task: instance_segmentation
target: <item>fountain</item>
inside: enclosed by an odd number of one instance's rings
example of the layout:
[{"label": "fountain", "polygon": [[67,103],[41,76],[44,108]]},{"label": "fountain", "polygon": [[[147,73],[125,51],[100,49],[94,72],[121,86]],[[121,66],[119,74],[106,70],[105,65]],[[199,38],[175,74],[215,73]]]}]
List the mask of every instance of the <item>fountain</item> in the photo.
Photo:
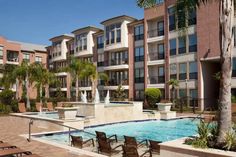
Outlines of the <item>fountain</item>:
[{"label": "fountain", "polygon": [[105,105],[109,105],[110,104],[110,100],[109,91],[108,89],[107,94],[105,98]]},{"label": "fountain", "polygon": [[100,99],[98,89],[96,87],[95,99],[94,98],[94,103],[100,103]]},{"label": "fountain", "polygon": [[87,97],[86,99],[87,95],[86,90],[83,95],[83,92],[81,92],[81,100],[83,103],[87,103]]}]

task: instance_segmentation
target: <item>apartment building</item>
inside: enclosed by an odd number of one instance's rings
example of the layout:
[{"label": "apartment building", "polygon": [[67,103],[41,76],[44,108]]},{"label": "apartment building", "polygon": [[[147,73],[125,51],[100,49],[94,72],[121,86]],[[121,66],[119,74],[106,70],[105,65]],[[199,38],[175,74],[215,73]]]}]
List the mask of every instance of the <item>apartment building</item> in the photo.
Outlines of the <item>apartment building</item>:
[{"label": "apartment building", "polygon": [[[46,69],[47,65],[47,52],[45,48],[45,45],[39,45],[35,44],[27,43],[22,42],[14,41],[9,40],[4,37],[0,36],[0,65],[1,67],[6,64],[17,65],[19,65],[23,62],[21,61],[26,61],[30,63],[39,62],[37,63],[42,63],[45,67]],[[30,92],[29,90],[30,96],[30,98],[35,99],[37,96],[37,90],[32,86],[30,86]],[[18,96],[21,97],[22,93],[22,90],[20,85],[18,90],[19,92]],[[14,84],[11,90],[16,91],[16,87]],[[0,77],[2,77],[2,74],[4,69],[1,68]]]},{"label": "apartment building", "polygon": [[[144,92],[146,88],[159,88],[162,92],[162,97],[167,99],[171,97],[168,81],[171,79],[175,79],[179,80],[179,85],[175,93],[175,98],[188,97],[191,99],[189,105],[193,105],[192,98],[197,100],[196,106],[202,109],[209,106],[214,106],[219,96],[219,81],[214,78],[215,74],[220,71],[220,57],[219,28],[219,3],[216,1],[202,6],[197,10],[187,13],[189,18],[187,21],[188,28],[184,36],[179,33],[178,28],[183,26],[175,25],[178,21],[174,8],[175,0],[159,1],[154,8],[144,9],[144,19],[138,20],[132,17],[125,15],[114,17],[101,22],[103,29],[90,26],[78,29],[72,32],[73,36],[66,40],[67,47],[67,51],[62,52],[80,59],[92,62],[97,66],[97,71],[105,73],[109,76],[109,81],[105,84],[103,80],[99,80],[99,84],[98,88],[102,97],[104,97],[109,89],[112,98],[114,95],[115,91],[121,83],[125,90],[127,99],[132,100],[144,100]],[[233,59],[232,93],[236,95],[236,58]],[[80,84],[80,91],[91,91],[91,85],[90,80],[82,80]],[[235,49],[233,55],[236,56]],[[52,59],[49,63],[54,62]],[[67,84],[67,90],[69,89]]]}]

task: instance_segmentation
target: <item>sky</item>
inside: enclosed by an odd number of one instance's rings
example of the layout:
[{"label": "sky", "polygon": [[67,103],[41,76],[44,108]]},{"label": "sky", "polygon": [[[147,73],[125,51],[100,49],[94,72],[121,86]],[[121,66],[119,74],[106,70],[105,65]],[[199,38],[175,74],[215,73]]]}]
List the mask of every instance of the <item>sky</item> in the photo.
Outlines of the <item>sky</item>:
[{"label": "sky", "polygon": [[71,33],[73,30],[90,25],[100,27],[98,28],[103,28],[100,22],[113,17],[123,15],[127,15],[132,16],[138,19],[143,18],[143,9],[136,6],[136,0],[0,0],[0,36],[3,36],[10,40],[40,44],[46,45],[50,44],[49,39],[53,37],[58,35]]}]

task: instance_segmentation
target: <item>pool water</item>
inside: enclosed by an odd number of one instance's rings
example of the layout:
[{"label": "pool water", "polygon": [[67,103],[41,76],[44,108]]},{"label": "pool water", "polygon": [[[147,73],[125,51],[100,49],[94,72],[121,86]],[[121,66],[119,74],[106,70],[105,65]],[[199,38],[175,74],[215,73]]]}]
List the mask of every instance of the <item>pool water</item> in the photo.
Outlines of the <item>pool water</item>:
[{"label": "pool water", "polygon": [[31,114],[27,114],[29,115],[42,118],[58,119],[59,119],[58,113],[56,112],[41,112],[43,113]]},{"label": "pool water", "polygon": [[[137,137],[136,138],[137,140],[141,140],[145,139],[152,140],[161,141],[163,142],[173,140],[184,137],[191,136],[196,134],[197,125],[199,122],[199,120],[195,120],[188,118],[184,118],[186,119],[168,120],[170,121],[156,120],[150,121],[134,122],[120,123],[95,127],[86,128],[84,131],[89,132],[87,133],[81,131],[77,131],[70,134],[74,135],[78,135],[83,136],[84,139],[92,138],[96,138],[93,134],[95,134],[95,131],[102,131],[106,133],[107,135],[111,135],[116,134],[118,137],[118,139],[123,140],[124,135]],[[65,132],[61,133],[57,133],[49,135],[45,135],[38,137],[44,139],[51,141],[54,141],[58,143],[68,144],[68,138],[69,134],[68,132]]]}]

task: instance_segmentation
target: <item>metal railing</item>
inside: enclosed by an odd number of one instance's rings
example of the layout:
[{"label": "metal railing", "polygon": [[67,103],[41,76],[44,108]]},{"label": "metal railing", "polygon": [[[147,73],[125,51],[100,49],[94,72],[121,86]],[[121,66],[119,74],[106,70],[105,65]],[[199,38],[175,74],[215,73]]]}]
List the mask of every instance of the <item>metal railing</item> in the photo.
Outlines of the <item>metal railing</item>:
[{"label": "metal railing", "polygon": [[[46,122],[50,122],[50,123],[58,125],[64,127],[68,128],[69,133],[68,137],[69,141],[68,139],[69,145],[71,145],[70,141],[71,141],[70,137],[71,139],[71,130],[77,131],[81,131],[85,133],[96,137],[96,135],[92,133],[82,130],[72,127],[62,124],[57,123],[52,121],[48,121]],[[33,124],[34,120],[38,120],[35,118],[31,118],[29,122],[29,131],[27,141],[30,142],[31,142],[31,137],[32,135],[31,136],[32,130],[31,132],[31,127]]]}]

